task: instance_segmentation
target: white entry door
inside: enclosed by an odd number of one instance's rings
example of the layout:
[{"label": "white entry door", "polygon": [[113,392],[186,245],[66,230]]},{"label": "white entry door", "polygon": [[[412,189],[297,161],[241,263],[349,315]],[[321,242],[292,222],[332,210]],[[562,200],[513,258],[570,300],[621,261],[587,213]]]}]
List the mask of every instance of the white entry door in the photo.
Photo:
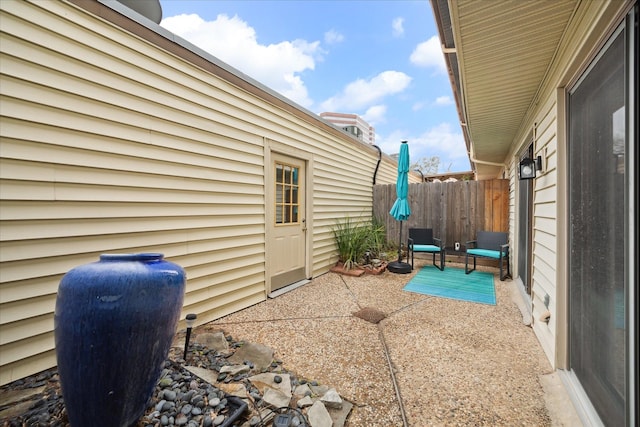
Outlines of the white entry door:
[{"label": "white entry door", "polygon": [[267,254],[267,259],[271,276],[271,292],[306,278],[306,258],[305,179],[305,164],[303,160],[272,152],[271,159],[272,176],[271,181],[272,201],[269,209],[273,209],[272,219],[269,225],[269,248]]}]

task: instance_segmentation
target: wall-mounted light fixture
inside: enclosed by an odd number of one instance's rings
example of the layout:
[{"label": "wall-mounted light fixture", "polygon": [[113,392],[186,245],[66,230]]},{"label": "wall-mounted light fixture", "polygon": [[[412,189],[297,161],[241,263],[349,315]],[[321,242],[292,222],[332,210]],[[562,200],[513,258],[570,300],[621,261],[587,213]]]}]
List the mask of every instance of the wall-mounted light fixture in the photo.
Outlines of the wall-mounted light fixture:
[{"label": "wall-mounted light fixture", "polygon": [[519,179],[522,180],[528,179],[532,179],[536,177],[536,171],[542,171],[542,156],[538,156],[534,159],[528,158],[524,158],[519,164]]}]

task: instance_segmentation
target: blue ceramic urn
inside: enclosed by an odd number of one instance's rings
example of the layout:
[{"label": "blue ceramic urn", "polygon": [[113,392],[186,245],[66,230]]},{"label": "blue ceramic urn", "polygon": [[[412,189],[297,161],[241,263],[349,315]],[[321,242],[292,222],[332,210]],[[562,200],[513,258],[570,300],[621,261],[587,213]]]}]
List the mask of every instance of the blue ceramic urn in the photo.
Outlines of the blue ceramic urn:
[{"label": "blue ceramic urn", "polygon": [[55,347],[62,394],[70,425],[74,427],[132,427],[144,413],[159,377],[173,339],[182,308],[185,288],[185,273],[181,267],[163,259],[163,254],[153,253],[134,254],[102,254],[99,261],[74,268],[62,277],[58,290],[54,320]]}]

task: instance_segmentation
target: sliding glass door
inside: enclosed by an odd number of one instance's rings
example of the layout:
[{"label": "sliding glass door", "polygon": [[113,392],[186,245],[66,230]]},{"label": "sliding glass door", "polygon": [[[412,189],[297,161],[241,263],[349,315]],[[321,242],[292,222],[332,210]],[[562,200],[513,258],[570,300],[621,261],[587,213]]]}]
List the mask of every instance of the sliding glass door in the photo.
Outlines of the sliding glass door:
[{"label": "sliding glass door", "polygon": [[629,165],[630,133],[629,128],[636,101],[631,89],[638,76],[629,76],[629,60],[637,61],[624,24],[613,36],[569,94],[569,144],[568,149],[569,171],[569,355],[570,367],[603,423],[613,426],[625,426],[628,420],[629,402],[629,324],[627,313],[635,308],[629,297],[631,284],[628,276],[629,248],[633,243],[629,227],[628,217],[633,197],[628,186]]}]

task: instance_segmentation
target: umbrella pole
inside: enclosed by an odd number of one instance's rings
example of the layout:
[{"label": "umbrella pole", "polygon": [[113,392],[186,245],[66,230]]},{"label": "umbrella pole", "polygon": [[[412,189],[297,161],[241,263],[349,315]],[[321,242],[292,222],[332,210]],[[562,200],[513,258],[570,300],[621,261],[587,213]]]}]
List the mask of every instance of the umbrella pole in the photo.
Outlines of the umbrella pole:
[{"label": "umbrella pole", "polygon": [[390,272],[397,273],[406,274],[412,272],[412,266],[408,263],[402,262],[402,221],[400,221],[399,243],[398,256],[398,260],[389,263],[387,267]]},{"label": "umbrella pole", "polygon": [[401,251],[402,243],[402,222],[404,221],[400,221],[399,241],[398,256],[398,263],[401,263],[402,261]]}]

